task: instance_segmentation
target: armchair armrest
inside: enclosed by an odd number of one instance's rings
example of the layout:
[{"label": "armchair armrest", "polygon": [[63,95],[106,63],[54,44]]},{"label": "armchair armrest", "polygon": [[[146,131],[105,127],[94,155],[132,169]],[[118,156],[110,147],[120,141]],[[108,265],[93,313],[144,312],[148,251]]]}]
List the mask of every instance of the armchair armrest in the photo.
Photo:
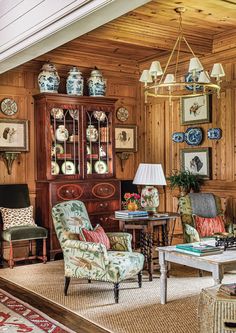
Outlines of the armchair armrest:
[{"label": "armchair armrest", "polygon": [[70,257],[75,257],[79,258],[88,259],[89,257],[89,261],[93,261],[97,263],[96,264],[100,263],[100,266],[105,267],[109,262],[106,246],[102,244],[76,240],[66,240],[66,241],[63,245],[63,249],[64,255],[68,255]]},{"label": "armchair armrest", "polygon": [[124,232],[107,232],[106,234],[108,237],[110,241],[111,249],[114,251],[123,251],[132,252],[131,239],[132,241],[132,235],[128,233]]},{"label": "armchair armrest", "polygon": [[184,231],[185,241],[189,243],[198,242],[200,241],[200,238],[198,233],[196,229],[188,224],[186,222],[184,225]]}]

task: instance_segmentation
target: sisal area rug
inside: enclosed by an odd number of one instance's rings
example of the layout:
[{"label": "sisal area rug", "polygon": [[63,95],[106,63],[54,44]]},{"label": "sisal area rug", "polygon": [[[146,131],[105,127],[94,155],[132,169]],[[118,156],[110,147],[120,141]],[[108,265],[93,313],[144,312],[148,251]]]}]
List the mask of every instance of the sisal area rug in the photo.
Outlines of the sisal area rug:
[{"label": "sisal area rug", "polygon": [[29,332],[40,333],[44,332],[57,333],[76,333],[63,325],[55,321],[54,320],[28,304],[20,300],[1,289],[0,290],[0,332],[16,333],[19,332]]},{"label": "sisal area rug", "polygon": [[[157,275],[152,282],[148,282],[148,276],[144,276],[143,287],[140,289],[134,280],[121,283],[119,304],[114,304],[113,291],[113,285],[108,283],[96,282],[89,284],[84,280],[72,279],[71,283],[68,290],[68,295],[66,298],[63,293],[64,279],[64,272],[63,261],[56,261],[45,264],[38,264],[16,267],[13,269],[0,269],[0,277],[10,281],[45,298],[57,303],[81,316],[114,333],[198,333],[197,316],[198,295],[202,289],[213,285],[213,280],[210,275],[199,277],[197,271],[189,271],[189,268],[182,266],[182,271],[171,272],[171,276],[168,280],[168,302],[165,306],[160,304],[160,282]],[[224,282],[235,282],[236,274],[231,273],[224,276]]]}]

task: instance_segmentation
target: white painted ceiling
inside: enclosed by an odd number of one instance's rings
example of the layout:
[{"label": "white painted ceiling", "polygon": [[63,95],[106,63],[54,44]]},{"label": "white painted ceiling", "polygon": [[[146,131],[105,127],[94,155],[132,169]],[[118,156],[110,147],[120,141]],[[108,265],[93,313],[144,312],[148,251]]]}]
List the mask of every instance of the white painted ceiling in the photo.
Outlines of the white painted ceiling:
[{"label": "white painted ceiling", "polygon": [[0,0],[0,74],[34,58],[47,52],[96,28],[138,7],[150,1],[151,0]]}]

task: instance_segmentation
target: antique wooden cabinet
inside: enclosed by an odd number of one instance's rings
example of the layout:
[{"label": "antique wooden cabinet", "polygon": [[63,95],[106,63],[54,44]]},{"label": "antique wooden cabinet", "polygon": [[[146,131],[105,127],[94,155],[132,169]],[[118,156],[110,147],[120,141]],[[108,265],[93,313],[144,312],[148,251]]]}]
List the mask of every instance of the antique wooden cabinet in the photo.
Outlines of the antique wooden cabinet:
[{"label": "antique wooden cabinet", "polygon": [[83,201],[86,206],[93,225],[101,224],[106,231],[114,231],[119,229],[115,221],[110,220],[109,217],[114,210],[120,209],[120,182],[115,178],[114,147],[114,107],[115,99],[102,97],[70,96],[62,94],[43,93],[35,96],[36,142],[37,173],[36,190],[36,215],[39,222],[49,230],[49,251],[50,259],[54,258],[56,254],[61,252],[60,246],[55,233],[51,215],[52,206],[62,201],[76,199]]}]

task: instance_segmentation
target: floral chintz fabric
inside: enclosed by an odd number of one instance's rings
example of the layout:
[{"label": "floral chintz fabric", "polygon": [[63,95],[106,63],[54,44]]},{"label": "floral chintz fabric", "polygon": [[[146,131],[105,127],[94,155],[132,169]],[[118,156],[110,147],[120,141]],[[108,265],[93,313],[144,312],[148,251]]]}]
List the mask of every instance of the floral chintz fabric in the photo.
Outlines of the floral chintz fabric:
[{"label": "floral chintz fabric", "polygon": [[[196,228],[195,222],[191,205],[191,201],[189,195],[185,195],[187,196],[180,197],[178,202],[179,206],[179,210],[183,227],[184,241],[187,243],[197,242],[201,240],[203,240],[202,239],[198,232]],[[223,214],[223,210],[222,210],[220,198],[214,195],[217,214],[217,216],[222,216]],[[225,221],[225,230],[229,232],[233,231],[232,230],[232,221],[226,218]]]},{"label": "floral chintz fabric", "polygon": [[52,215],[55,228],[59,240],[64,254],[65,276],[112,282],[117,284],[121,281],[132,277],[136,275],[143,269],[144,257],[141,253],[136,252],[132,252],[131,245],[131,234],[121,232],[113,233],[107,233],[110,242],[111,250],[107,250],[105,246],[101,243],[95,243],[82,240],[76,239],[75,234],[78,234],[83,237],[82,228],[86,228],[88,230],[92,230],[92,228],[86,209],[82,201],[75,200],[60,203],[54,206],[52,210]]}]

